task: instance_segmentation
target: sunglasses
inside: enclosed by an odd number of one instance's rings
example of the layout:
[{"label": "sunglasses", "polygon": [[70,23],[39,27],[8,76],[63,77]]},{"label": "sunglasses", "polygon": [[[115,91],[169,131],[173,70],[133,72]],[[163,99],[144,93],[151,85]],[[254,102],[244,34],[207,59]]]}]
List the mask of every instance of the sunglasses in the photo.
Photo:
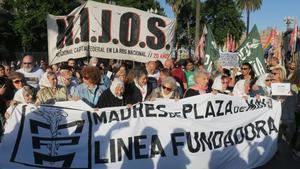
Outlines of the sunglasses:
[{"label": "sunglasses", "polygon": [[90,78],[87,76],[83,76],[83,79],[89,80]]},{"label": "sunglasses", "polygon": [[168,91],[172,91],[172,88],[169,88],[165,86],[162,86],[163,89]]},{"label": "sunglasses", "polygon": [[268,82],[273,80],[272,79],[267,79],[264,81]]},{"label": "sunglasses", "polygon": [[241,68],[241,70],[248,70],[250,68]]},{"label": "sunglasses", "polygon": [[25,82],[22,80],[14,80],[13,83],[17,84]]},{"label": "sunglasses", "polygon": [[33,63],[31,62],[23,62],[23,64],[27,65],[31,65]]}]

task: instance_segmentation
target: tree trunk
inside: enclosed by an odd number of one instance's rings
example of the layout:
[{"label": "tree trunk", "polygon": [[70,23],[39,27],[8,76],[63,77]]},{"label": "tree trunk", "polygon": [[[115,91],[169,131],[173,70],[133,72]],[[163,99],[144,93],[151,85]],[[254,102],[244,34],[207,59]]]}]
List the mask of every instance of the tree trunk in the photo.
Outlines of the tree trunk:
[{"label": "tree trunk", "polygon": [[246,35],[248,36],[249,32],[249,28],[250,24],[249,26],[250,20],[250,10],[247,10],[247,31]]}]

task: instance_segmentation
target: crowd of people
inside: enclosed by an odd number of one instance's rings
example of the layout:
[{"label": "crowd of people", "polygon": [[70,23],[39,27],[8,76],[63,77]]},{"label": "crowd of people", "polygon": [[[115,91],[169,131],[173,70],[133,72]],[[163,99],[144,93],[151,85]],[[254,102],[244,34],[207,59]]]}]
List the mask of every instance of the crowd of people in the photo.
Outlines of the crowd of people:
[{"label": "crowd of people", "polygon": [[[98,108],[122,106],[130,106],[139,102],[161,99],[179,99],[209,93],[218,94],[218,93],[246,98],[255,97],[258,99],[263,96],[270,97],[281,102],[282,106],[281,131],[284,135],[283,137],[292,145],[296,151],[300,151],[300,138],[297,138],[299,125],[299,104],[298,100],[300,87],[300,71],[293,62],[289,62],[285,67],[280,64],[278,58],[272,57],[267,60],[267,73],[256,76],[251,64],[245,62],[238,68],[227,69],[222,67],[217,61],[215,64],[216,69],[212,72],[207,72],[202,63],[196,63],[190,59],[178,62],[172,59],[168,59],[163,63],[159,61],[150,61],[147,63],[136,63],[125,61],[103,60],[96,58],[90,58],[89,62],[82,62],[82,60],[70,59],[65,63],[61,63],[48,66],[46,62],[42,60],[37,64],[32,55],[25,55],[19,65],[0,65],[0,109],[1,113],[0,117],[2,128],[10,116],[17,104],[33,104],[37,106],[45,104],[53,104],[59,101],[78,100],[80,99],[93,108],[98,109]],[[290,96],[272,96],[271,83],[291,83]]]}]

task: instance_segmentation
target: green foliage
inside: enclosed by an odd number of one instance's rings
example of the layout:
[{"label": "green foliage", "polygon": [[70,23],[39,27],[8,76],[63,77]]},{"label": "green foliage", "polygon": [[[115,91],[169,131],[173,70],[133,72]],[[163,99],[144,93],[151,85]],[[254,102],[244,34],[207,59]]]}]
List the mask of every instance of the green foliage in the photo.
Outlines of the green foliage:
[{"label": "green foliage", "polygon": [[12,9],[10,9],[13,14],[13,20],[11,21],[11,25],[16,35],[20,37],[21,44],[24,51],[46,51],[47,47],[47,31],[46,18],[48,13],[56,15],[63,15],[67,14],[77,6],[80,4],[75,1],[67,2],[63,0],[16,0],[8,2]]},{"label": "green foliage", "polygon": [[202,11],[202,19],[206,24],[210,24],[212,27],[213,32],[218,45],[222,46],[227,35],[227,33],[231,34],[237,41],[240,40],[241,37],[245,29],[245,25],[242,19],[242,16],[241,11],[238,10],[236,5],[234,1],[232,0],[207,0],[203,5],[204,7]]},{"label": "green foliage", "polygon": [[260,9],[260,8],[262,4],[262,0],[236,0],[237,2],[238,7],[243,10],[252,12],[256,10]]},{"label": "green foliage", "polygon": [[[19,38],[19,40],[24,52],[29,51],[47,51],[47,23],[46,19],[48,14],[59,15],[66,15],[82,3],[85,1],[81,0],[6,0],[2,7],[10,11],[13,15],[10,24],[14,32]],[[113,0],[118,5],[130,7],[134,7],[146,11],[151,8],[158,10],[158,14],[164,15],[163,9],[160,6],[158,1],[154,0],[138,0],[140,1],[132,0]],[[99,2],[104,2],[108,3],[110,0],[96,0]]]}]

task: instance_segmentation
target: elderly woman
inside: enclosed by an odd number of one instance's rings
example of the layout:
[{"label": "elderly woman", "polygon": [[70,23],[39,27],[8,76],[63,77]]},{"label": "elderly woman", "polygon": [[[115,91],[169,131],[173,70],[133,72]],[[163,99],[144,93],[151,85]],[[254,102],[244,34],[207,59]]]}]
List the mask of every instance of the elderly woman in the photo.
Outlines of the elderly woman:
[{"label": "elderly woman", "polygon": [[44,73],[39,83],[41,89],[37,92],[36,101],[36,103],[37,105],[42,104],[52,104],[56,102],[57,101],[66,101],[68,100],[68,96],[66,88],[62,86],[58,85],[57,81],[57,77],[55,73],[55,72],[50,71],[52,72],[48,72]]},{"label": "elderly woman", "polygon": [[111,88],[106,89],[101,95],[99,100],[100,100],[97,105],[98,108],[113,107],[124,106],[123,94],[124,90],[124,82],[117,78],[114,78],[114,79],[110,87]]},{"label": "elderly woman", "polygon": [[147,78],[148,74],[145,68],[136,68],[135,71],[135,76],[134,81],[126,85],[125,90],[125,102],[128,104],[134,104],[136,103],[145,101],[146,98],[151,94],[152,90],[151,84],[147,83]]},{"label": "elderly woman", "polygon": [[270,97],[271,95],[271,88],[272,74],[266,73],[261,75],[260,75],[258,79],[255,84],[255,85],[252,86],[252,90],[250,91],[250,95],[251,97],[258,96],[266,96]]},{"label": "elderly woman", "polygon": [[209,93],[211,90],[208,85],[209,79],[209,73],[207,71],[203,70],[198,70],[196,71],[194,76],[195,80],[195,85],[194,85],[185,92],[184,97],[184,98],[202,94]]},{"label": "elderly woman", "polygon": [[250,82],[247,80],[239,80],[235,85],[233,89],[233,95],[235,96],[239,96],[245,98],[247,98],[249,94],[250,90]]},{"label": "elderly woman", "polygon": [[86,103],[93,108],[95,108],[98,102],[100,102],[103,100],[99,100],[100,96],[103,92],[106,89],[101,85],[99,85],[99,83],[101,79],[102,74],[99,68],[94,66],[87,66],[82,69],[83,81],[83,83],[77,86],[73,95],[75,100],[77,99],[81,99],[82,100]]},{"label": "elderly woman", "polygon": [[229,94],[232,92],[229,89],[229,77],[225,75],[220,75],[216,77],[214,81],[212,86],[212,90],[217,92],[220,93],[225,94]]},{"label": "elderly woman", "polygon": [[157,98],[176,99],[180,99],[180,95],[176,90],[177,86],[176,84],[176,80],[172,77],[167,77],[161,82],[161,86],[153,90],[151,94],[147,99],[148,100],[152,101],[156,99]]}]

